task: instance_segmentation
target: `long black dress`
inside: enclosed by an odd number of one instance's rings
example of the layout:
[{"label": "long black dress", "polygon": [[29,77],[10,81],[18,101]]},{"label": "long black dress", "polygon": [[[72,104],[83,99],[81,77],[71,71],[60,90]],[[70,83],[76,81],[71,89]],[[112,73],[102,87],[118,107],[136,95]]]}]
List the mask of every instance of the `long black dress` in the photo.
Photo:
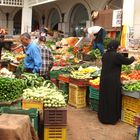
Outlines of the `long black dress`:
[{"label": "long black dress", "polygon": [[121,100],[122,102],[121,95],[121,80],[120,82],[121,68],[122,64],[128,65],[134,62],[134,57],[128,58],[125,57],[121,54],[114,51],[108,51],[103,55],[102,62],[102,68],[100,80],[100,87],[99,94],[100,92],[99,99],[99,104],[98,117],[100,121],[101,122],[107,124],[114,124],[120,119],[121,113]]}]

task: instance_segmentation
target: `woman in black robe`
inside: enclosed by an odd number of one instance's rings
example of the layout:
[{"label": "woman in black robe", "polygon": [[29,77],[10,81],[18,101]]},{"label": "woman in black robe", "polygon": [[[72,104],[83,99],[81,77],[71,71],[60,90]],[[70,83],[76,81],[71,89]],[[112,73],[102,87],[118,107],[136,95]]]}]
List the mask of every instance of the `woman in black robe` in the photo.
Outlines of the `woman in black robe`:
[{"label": "woman in black robe", "polygon": [[119,42],[115,40],[113,40],[108,44],[106,54],[105,52],[102,58],[102,67],[100,81],[99,98],[99,102],[98,117],[100,121],[101,122],[105,124],[115,124],[120,119],[121,113],[121,100],[122,102],[121,93],[121,82],[120,78],[121,72],[121,68],[122,64],[127,65],[128,65],[134,62],[135,58],[134,57],[128,58],[121,54],[117,52],[117,50],[119,46]]}]

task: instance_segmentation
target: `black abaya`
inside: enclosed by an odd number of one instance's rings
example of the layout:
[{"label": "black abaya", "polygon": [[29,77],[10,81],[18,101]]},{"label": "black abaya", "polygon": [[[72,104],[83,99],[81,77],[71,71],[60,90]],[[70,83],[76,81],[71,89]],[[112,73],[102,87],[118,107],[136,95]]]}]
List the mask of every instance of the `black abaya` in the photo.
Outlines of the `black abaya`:
[{"label": "black abaya", "polygon": [[133,57],[129,58],[124,57],[123,55],[118,53],[114,51],[108,51],[103,55],[102,62],[102,68],[100,80],[100,85],[99,94],[100,92],[99,99],[99,104],[98,117],[101,122],[107,124],[114,124],[120,119],[121,113],[121,81],[120,83],[121,68],[122,64],[128,65],[132,63],[134,60],[134,58]]}]

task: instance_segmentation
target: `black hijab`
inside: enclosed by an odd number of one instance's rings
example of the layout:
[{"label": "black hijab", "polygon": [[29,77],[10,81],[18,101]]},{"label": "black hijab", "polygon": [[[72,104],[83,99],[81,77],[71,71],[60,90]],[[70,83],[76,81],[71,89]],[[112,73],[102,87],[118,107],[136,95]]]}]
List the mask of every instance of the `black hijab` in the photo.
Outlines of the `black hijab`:
[{"label": "black hijab", "polygon": [[118,48],[120,44],[119,41],[115,40],[113,40],[109,42],[107,46],[107,51],[117,51],[117,47]]}]

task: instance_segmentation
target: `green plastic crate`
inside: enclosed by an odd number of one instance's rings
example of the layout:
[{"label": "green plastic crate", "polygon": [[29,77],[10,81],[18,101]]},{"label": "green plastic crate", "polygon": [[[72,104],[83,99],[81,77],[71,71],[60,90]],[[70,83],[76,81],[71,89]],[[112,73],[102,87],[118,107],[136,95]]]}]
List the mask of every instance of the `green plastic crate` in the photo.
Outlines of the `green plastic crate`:
[{"label": "green plastic crate", "polygon": [[90,86],[89,87],[89,98],[90,98],[94,99],[99,100],[99,90],[94,88]]},{"label": "green plastic crate", "polygon": [[89,105],[90,109],[94,110],[94,111],[98,112],[98,110],[99,100],[94,99],[90,98],[89,101]]},{"label": "green plastic crate", "polygon": [[63,92],[68,94],[69,92],[69,85],[70,84],[66,83],[59,81],[59,89],[63,91]]},{"label": "green plastic crate", "polygon": [[2,109],[4,107],[6,107],[12,109],[21,109],[22,108],[22,104],[21,100],[16,100],[18,101],[10,102],[4,102],[2,103],[1,101],[0,106],[0,113]]},{"label": "green plastic crate", "polygon": [[32,125],[34,128],[37,134],[38,134],[38,110],[36,108],[32,108],[28,110],[20,109],[11,109],[8,107],[4,107],[1,109],[1,113],[16,114],[18,114],[29,115]]},{"label": "green plastic crate", "polygon": [[54,70],[50,71],[50,79],[58,79],[58,75],[64,73],[63,71],[59,70]]}]

